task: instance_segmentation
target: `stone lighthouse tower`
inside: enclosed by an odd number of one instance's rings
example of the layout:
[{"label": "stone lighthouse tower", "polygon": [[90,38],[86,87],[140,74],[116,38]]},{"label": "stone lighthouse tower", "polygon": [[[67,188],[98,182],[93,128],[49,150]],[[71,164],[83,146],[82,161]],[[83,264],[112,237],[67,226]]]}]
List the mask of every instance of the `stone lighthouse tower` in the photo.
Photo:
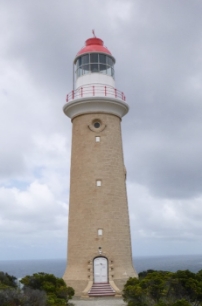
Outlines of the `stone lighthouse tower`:
[{"label": "stone lighthouse tower", "polygon": [[67,102],[63,109],[65,114],[71,119],[73,127],[72,134],[69,215],[68,238],[68,264],[63,277],[67,284],[75,289],[77,295],[88,295],[92,296],[113,295],[120,293],[126,280],[130,277],[136,277],[137,275],[133,267],[132,260],[130,231],[126,187],[126,172],[123,157],[121,130],[121,119],[129,110],[124,94],[115,88],[114,69],[115,59],[99,38],[95,37],[86,40],[85,45],[77,54],[74,60],[74,83],[72,92],[67,97]]}]

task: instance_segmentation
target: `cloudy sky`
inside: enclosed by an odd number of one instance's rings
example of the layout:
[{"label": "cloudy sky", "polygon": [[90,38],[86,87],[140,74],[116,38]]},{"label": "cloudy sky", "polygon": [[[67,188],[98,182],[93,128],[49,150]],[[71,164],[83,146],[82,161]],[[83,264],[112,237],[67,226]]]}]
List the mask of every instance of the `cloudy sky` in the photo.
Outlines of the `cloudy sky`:
[{"label": "cloudy sky", "polygon": [[123,118],[122,128],[125,164],[128,172],[127,183],[133,250],[133,256],[196,254],[202,254],[202,79],[202,0],[45,0],[41,1],[21,0],[0,0],[0,204],[0,259],[66,258],[67,227],[71,138],[71,122],[62,112],[66,94],[72,89],[72,63],[76,54],[83,46],[86,39],[92,36],[92,28],[116,58],[116,87],[125,93],[130,109],[129,114]]}]

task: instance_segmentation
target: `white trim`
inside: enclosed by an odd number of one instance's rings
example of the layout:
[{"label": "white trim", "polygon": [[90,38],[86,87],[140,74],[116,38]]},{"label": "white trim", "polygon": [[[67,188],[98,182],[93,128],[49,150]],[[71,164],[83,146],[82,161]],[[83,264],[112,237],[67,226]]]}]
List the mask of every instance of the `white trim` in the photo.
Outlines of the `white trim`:
[{"label": "white trim", "polygon": [[96,73],[90,72],[92,73],[86,74],[81,76],[76,79],[75,87],[76,89],[82,86],[83,86],[87,85],[92,84],[92,85],[98,83],[96,84],[110,86],[114,88],[115,88],[115,82],[113,77],[106,74],[100,73]]},{"label": "white trim", "polygon": [[80,115],[90,113],[106,113],[115,115],[121,118],[128,113],[129,109],[129,107],[126,103],[121,100],[115,98],[101,97],[88,97],[84,98],[76,99],[66,103],[63,108],[64,113],[69,117],[72,119],[77,116]]}]

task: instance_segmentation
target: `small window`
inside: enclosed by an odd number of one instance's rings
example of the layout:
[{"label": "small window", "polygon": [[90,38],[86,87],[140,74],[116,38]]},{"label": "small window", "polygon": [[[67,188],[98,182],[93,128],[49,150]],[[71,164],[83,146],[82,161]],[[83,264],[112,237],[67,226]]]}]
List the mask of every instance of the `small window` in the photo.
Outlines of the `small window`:
[{"label": "small window", "polygon": [[96,136],[95,139],[96,142],[100,142],[100,136]]},{"label": "small window", "polygon": [[98,229],[98,236],[102,236],[103,234],[103,229]]},{"label": "small window", "polygon": [[95,128],[99,128],[100,126],[100,122],[96,122],[98,121],[94,122],[94,126]]},{"label": "small window", "polygon": [[96,183],[97,187],[100,187],[101,185],[101,180],[97,180]]}]

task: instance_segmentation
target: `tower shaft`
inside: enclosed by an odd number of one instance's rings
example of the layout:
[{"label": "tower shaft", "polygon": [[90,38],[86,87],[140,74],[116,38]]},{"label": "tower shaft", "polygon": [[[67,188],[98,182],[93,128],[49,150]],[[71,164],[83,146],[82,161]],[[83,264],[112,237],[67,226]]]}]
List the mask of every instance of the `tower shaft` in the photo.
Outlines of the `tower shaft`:
[{"label": "tower shaft", "polygon": [[[126,174],[123,159],[120,118],[112,114],[94,113],[92,114],[84,114],[73,119],[71,167],[70,199],[69,212],[68,265],[64,277],[67,283],[75,288],[77,292],[82,292],[87,285],[89,281],[93,281],[94,277],[93,272],[94,268],[93,263],[94,258],[101,255],[107,258],[108,262],[108,281],[115,282],[117,287],[122,288],[129,276],[136,276],[132,263],[130,232],[126,189],[125,178]],[[99,122],[101,127],[97,128],[94,127],[94,122]],[[97,186],[97,181],[101,182],[101,186]],[[98,136],[100,141],[96,141]],[[102,234],[101,236],[99,231],[100,229]]]}]

